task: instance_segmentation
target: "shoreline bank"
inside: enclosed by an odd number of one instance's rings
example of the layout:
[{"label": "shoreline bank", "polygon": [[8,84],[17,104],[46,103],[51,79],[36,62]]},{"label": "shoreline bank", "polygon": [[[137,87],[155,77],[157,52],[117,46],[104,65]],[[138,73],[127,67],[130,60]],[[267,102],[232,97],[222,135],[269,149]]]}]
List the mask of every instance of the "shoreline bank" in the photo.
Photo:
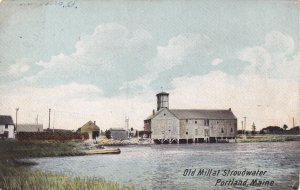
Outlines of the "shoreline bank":
[{"label": "shoreline bank", "polygon": [[107,181],[103,178],[82,178],[78,177],[72,178],[62,175],[60,175],[38,171],[33,171],[29,168],[37,163],[26,159],[47,157],[78,156],[85,155],[78,148],[80,143],[72,141],[70,142],[28,142],[6,141],[0,141],[0,149],[2,154],[0,154],[0,189],[13,189],[17,190],[28,189],[59,189],[57,190],[74,189],[78,190],[85,189],[101,189],[124,190],[130,190],[135,188],[132,186],[124,186],[112,181]]}]

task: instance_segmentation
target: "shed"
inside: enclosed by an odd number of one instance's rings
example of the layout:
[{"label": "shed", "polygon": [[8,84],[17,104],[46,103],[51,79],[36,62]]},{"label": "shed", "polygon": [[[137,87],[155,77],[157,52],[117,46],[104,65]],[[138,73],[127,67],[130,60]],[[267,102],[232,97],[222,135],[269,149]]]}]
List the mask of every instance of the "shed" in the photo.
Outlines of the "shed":
[{"label": "shed", "polygon": [[17,128],[16,129],[17,134],[19,132],[43,132],[43,125],[41,124],[18,124]]},{"label": "shed", "polygon": [[89,137],[89,139],[95,139],[99,136],[100,130],[101,129],[97,126],[95,120],[94,122],[90,121],[88,122],[78,129],[81,133],[86,133],[84,132],[88,133]]},{"label": "shed", "polygon": [[122,128],[110,128],[109,130],[111,134],[111,137],[114,139],[119,140],[123,140],[128,139],[128,131]]}]

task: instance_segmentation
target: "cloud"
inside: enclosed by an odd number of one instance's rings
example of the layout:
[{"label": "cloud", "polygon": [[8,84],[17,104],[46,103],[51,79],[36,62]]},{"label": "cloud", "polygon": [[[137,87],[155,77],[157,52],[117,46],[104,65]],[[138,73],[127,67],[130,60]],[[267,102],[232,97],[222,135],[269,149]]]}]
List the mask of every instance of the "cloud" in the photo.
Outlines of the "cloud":
[{"label": "cloud", "polygon": [[17,64],[13,64],[9,66],[8,75],[16,76],[20,76],[26,73],[30,68],[30,66],[28,64],[24,63],[15,63]]},{"label": "cloud", "polygon": [[265,38],[265,41],[264,46],[268,51],[273,53],[274,54],[282,54],[287,55],[293,53],[294,49],[294,41],[292,37],[287,34],[281,33],[283,32],[274,31],[269,33],[268,33]]},{"label": "cloud", "polygon": [[299,102],[298,85],[299,85],[297,81],[291,82],[281,79],[265,79],[265,77],[244,75],[232,76],[220,71],[216,71],[202,76],[186,76],[173,79],[172,82],[175,88],[170,91],[170,105],[172,108],[217,109],[227,109],[231,108],[240,121],[245,115],[248,119],[248,129],[250,129],[250,123],[255,122],[259,130],[260,129],[269,125],[277,125],[282,126],[285,122],[290,126],[292,123],[292,117],[295,117],[297,122],[299,123],[298,113],[299,114],[298,100]]},{"label": "cloud", "polygon": [[223,60],[219,58],[214,59],[211,63],[211,65],[215,66],[218,65],[223,62]]},{"label": "cloud", "polygon": [[192,33],[185,33],[187,34],[182,34],[172,38],[169,40],[167,46],[161,46],[157,47],[157,57],[155,62],[158,68],[169,69],[175,66],[181,65],[185,65],[190,63],[197,64],[207,65],[208,63],[200,60],[202,60],[210,56],[213,52],[213,46],[208,36],[202,34]]},{"label": "cloud", "polygon": [[266,35],[264,44],[258,46],[245,48],[239,54],[239,60],[250,63],[244,70],[243,72],[252,75],[258,75],[270,78],[279,78],[294,79],[298,77],[299,66],[298,62],[300,54],[291,56],[294,50],[294,42],[293,38],[286,34],[276,31],[272,31]]},{"label": "cloud", "polygon": [[250,73],[253,74],[260,74],[260,75],[269,73],[272,67],[271,58],[271,56],[265,48],[257,46],[258,47],[247,48],[242,51],[239,56],[239,59],[246,62],[248,62],[251,64],[247,67],[246,67],[244,72]]},{"label": "cloud", "polygon": [[[47,111],[49,107],[56,111],[56,123],[58,127],[73,129],[81,125],[88,120],[96,120],[101,128],[118,127],[123,127],[125,115],[130,117],[130,125],[142,129],[144,119],[155,107],[155,95],[161,87],[170,92],[170,108],[227,109],[231,107],[239,119],[244,116],[248,117],[249,122],[255,122],[259,129],[268,125],[281,125],[285,122],[289,123],[294,116],[298,122],[299,83],[295,82],[299,75],[300,53],[293,55],[292,42],[287,34],[271,33],[266,35],[266,42],[256,46],[243,48],[235,59],[239,65],[242,61],[243,65],[238,72],[231,75],[227,72],[226,67],[233,67],[229,60],[222,57],[224,61],[214,52],[215,48],[207,36],[200,34],[182,34],[171,38],[165,46],[157,46],[149,33],[143,30],[138,30],[131,32],[123,26],[115,24],[99,25],[92,34],[83,36],[76,44],[76,50],[69,55],[63,54],[54,55],[49,61],[40,61],[35,64],[42,69],[34,75],[25,77],[26,83],[15,84],[11,91],[4,90],[10,86],[0,86],[1,91],[0,108],[1,113],[13,114],[15,106],[23,109],[23,116],[20,121],[32,120],[38,112],[43,118],[43,122],[47,124]],[[273,53],[279,51],[276,44],[282,44],[282,53]]]},{"label": "cloud", "polygon": [[153,42],[152,36],[144,30],[137,30],[131,33],[124,26],[116,24],[104,24],[98,26],[91,35],[83,35],[79,41],[75,44],[76,51],[69,55],[61,54],[54,56],[47,62],[41,61],[36,64],[42,66],[43,70],[39,71],[36,75],[25,78],[28,82],[39,86],[43,85],[52,86],[57,85],[62,83],[65,84],[75,81],[75,82],[92,84],[100,87],[108,95],[113,95],[118,92],[124,81],[132,81],[146,73],[149,69],[149,65],[156,54],[156,47]]},{"label": "cloud", "polygon": [[125,96],[111,97],[106,97],[102,96],[102,90],[93,85],[85,84],[72,83],[65,85],[59,85],[47,88],[23,87],[9,91],[5,90],[8,86],[0,86],[0,93],[1,97],[0,102],[0,112],[4,114],[9,114],[13,115],[15,106],[20,108],[18,119],[19,123],[33,123],[37,115],[39,115],[39,122],[44,124],[44,128],[46,128],[48,124],[48,109],[51,108],[51,128],[54,121],[56,128],[72,129],[75,130],[89,120],[96,121],[102,130],[112,127],[124,127],[125,123],[124,120],[125,116],[129,116],[130,120],[130,126],[137,127],[142,129],[143,125],[143,119],[148,116],[148,113],[151,113],[152,107],[155,103],[155,93],[148,91],[144,93],[134,95],[129,98]]}]

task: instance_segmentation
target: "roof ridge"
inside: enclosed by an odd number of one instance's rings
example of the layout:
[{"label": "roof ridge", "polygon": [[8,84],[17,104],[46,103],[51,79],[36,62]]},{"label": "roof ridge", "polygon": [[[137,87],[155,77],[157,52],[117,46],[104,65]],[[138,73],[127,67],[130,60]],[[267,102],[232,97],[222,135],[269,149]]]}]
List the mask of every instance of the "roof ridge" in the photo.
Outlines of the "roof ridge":
[{"label": "roof ridge", "polygon": [[197,110],[210,111],[232,111],[228,109],[168,109],[171,110],[180,110],[184,111]]}]

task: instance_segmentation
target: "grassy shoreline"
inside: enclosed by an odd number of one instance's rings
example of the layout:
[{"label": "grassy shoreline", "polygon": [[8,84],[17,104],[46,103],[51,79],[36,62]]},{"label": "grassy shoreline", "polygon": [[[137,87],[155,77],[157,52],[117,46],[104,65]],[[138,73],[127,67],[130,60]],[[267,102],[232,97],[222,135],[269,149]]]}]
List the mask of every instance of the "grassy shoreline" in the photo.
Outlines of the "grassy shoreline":
[{"label": "grassy shoreline", "polygon": [[279,142],[296,141],[300,141],[300,136],[298,135],[257,135],[251,136],[253,135],[248,135],[247,137],[239,136],[238,137],[236,140],[237,143],[243,143],[260,142]]},{"label": "grassy shoreline", "polygon": [[130,190],[135,188],[131,186],[122,186],[117,183],[107,181],[102,178],[79,178],[81,177],[72,178],[60,175],[30,170],[29,166],[36,164],[37,163],[20,160],[20,159],[24,159],[42,157],[72,156],[84,155],[84,153],[78,149],[80,143],[75,141],[61,142],[28,142],[6,141],[0,141],[0,189],[11,189],[15,190],[36,189],[56,189],[61,190],[68,189],[77,190],[86,189],[93,190],[91,189],[112,190]]}]

